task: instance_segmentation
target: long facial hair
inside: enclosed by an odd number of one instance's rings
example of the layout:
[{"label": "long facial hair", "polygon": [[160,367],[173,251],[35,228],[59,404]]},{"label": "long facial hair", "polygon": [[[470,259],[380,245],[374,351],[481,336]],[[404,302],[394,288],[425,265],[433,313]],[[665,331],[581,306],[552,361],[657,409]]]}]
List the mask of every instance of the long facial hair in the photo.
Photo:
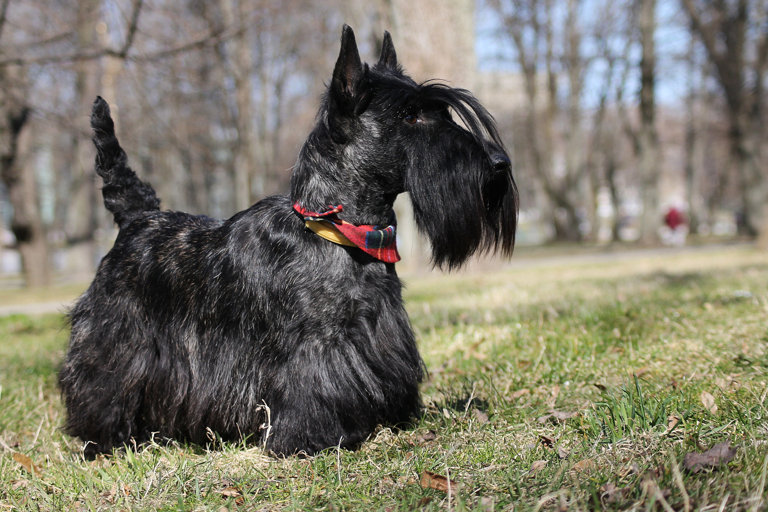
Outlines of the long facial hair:
[{"label": "long facial hair", "polygon": [[411,195],[415,219],[419,228],[431,241],[433,262],[437,267],[452,269],[459,267],[475,253],[498,252],[505,256],[511,255],[514,247],[518,210],[518,192],[509,166],[494,165],[494,159],[508,159],[493,118],[472,94],[462,89],[454,89],[440,83],[427,83],[419,86],[418,99],[425,104],[447,108],[461,121],[463,127],[451,122],[451,130],[440,129],[445,123],[439,123],[434,130],[425,130],[424,135],[428,140],[421,143],[434,150],[428,152],[413,151],[406,179],[406,188]]}]

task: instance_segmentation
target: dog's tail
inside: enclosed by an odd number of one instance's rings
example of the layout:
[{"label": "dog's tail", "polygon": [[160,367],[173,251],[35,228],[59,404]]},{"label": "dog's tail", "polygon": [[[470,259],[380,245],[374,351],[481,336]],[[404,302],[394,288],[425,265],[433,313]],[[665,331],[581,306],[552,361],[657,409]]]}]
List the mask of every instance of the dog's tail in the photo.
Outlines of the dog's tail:
[{"label": "dog's tail", "polygon": [[114,125],[107,102],[102,97],[97,97],[94,103],[91,116],[91,126],[94,132],[93,140],[97,151],[95,170],[103,179],[103,187],[102,192],[105,206],[114,216],[115,221],[121,229],[126,225],[137,215],[143,212],[159,209],[160,202],[153,188],[148,184],[140,180],[128,165],[126,155],[115,135]]}]

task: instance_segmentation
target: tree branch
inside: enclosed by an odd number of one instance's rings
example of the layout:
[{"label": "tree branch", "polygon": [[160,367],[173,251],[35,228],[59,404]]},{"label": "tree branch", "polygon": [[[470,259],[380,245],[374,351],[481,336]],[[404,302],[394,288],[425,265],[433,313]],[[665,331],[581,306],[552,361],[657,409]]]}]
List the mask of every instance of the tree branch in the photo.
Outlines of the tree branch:
[{"label": "tree branch", "polygon": [[768,64],[768,31],[763,34],[762,39],[758,43],[757,47],[758,49],[756,61],[755,65],[755,69],[759,77],[765,72]]},{"label": "tree branch", "polygon": [[0,4],[0,38],[2,38],[2,34],[7,18],[7,11],[11,0],[2,0],[2,4]]},{"label": "tree branch", "polygon": [[122,58],[126,57],[129,50],[133,43],[137,29],[139,16],[143,4],[143,0],[134,0],[131,19],[126,35],[125,41],[122,48],[117,52]]},{"label": "tree branch", "polygon": [[95,60],[107,56],[111,56],[134,62],[144,62],[158,60],[191,50],[216,45],[222,41],[235,36],[244,29],[234,32],[229,32],[219,29],[210,32],[199,38],[169,49],[141,55],[131,55],[126,52],[130,49],[124,44],[122,49],[105,48],[95,51],[33,57],[12,57],[0,59],[0,67],[15,66],[20,66],[32,64],[42,65],[77,62],[89,60]]},{"label": "tree branch", "polygon": [[707,50],[708,54],[718,67],[720,66],[721,55],[717,48],[716,39],[716,31],[713,27],[713,23],[705,24],[692,0],[680,0],[689,17],[693,29],[699,36]]}]

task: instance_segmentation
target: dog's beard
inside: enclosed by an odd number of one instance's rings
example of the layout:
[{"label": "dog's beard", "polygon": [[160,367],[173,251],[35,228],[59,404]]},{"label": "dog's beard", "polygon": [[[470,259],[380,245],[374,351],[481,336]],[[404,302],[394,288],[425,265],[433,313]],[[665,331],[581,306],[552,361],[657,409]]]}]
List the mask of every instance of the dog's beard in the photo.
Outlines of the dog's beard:
[{"label": "dog's beard", "polygon": [[443,137],[443,142],[433,142],[444,147],[448,150],[437,158],[434,152],[430,154],[417,154],[412,161],[406,180],[406,188],[410,192],[417,227],[430,239],[432,250],[432,261],[437,267],[452,269],[459,267],[474,254],[497,251],[506,256],[511,255],[514,245],[518,206],[517,191],[509,168],[498,170],[494,169],[480,145],[466,141],[464,151],[456,151],[457,146],[462,144],[454,140],[445,140],[445,134],[435,134],[436,139]]}]

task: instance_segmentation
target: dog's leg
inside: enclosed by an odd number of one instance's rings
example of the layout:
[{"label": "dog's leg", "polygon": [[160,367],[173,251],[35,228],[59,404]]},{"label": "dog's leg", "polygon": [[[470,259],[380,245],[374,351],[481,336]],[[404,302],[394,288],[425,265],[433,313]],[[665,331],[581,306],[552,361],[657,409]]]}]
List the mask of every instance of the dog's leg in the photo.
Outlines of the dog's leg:
[{"label": "dog's leg", "polygon": [[[100,356],[96,354],[88,355],[74,349],[61,371],[59,382],[64,395],[68,413],[65,431],[71,435],[87,440],[84,450],[86,457],[93,458],[96,454],[108,452],[124,445],[130,445],[132,440],[139,442],[144,441],[143,436],[135,422],[141,399],[141,392],[138,388],[131,389],[126,387],[124,379],[115,378],[115,370],[104,366],[105,362],[94,360]],[[77,366],[72,365],[73,360]]]}]

